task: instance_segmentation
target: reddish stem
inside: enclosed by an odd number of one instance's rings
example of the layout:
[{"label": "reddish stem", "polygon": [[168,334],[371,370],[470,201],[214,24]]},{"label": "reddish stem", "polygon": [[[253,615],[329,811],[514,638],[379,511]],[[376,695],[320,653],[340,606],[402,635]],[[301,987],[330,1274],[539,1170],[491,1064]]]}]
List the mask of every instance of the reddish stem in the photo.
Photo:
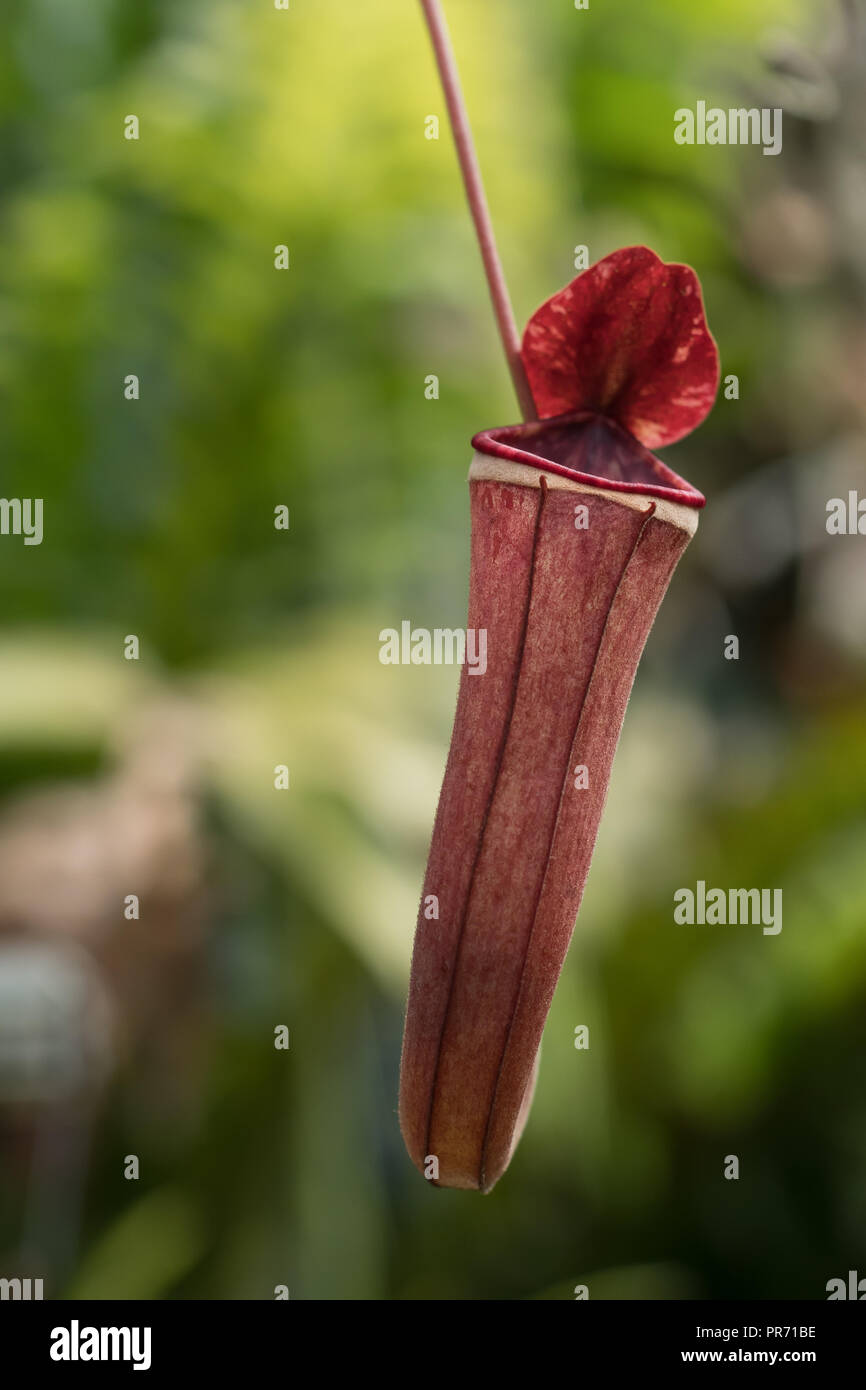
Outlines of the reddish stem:
[{"label": "reddish stem", "polygon": [[520,340],[499,256],[454,55],[444,15],[439,0],[421,0],[432,41],[470,210],[474,224],[502,344],[524,421],[537,419],[537,412],[520,353]]}]

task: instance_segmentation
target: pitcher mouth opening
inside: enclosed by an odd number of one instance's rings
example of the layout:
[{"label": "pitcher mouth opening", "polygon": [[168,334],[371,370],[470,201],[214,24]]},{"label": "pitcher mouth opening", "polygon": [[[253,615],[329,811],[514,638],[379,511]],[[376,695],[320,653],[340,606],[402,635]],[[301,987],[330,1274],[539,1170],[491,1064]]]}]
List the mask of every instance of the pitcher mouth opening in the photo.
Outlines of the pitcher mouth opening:
[{"label": "pitcher mouth opening", "polygon": [[528,465],[566,477],[586,485],[662,498],[698,509],[705,505],[705,497],[646,448],[627,431],[610,419],[591,411],[577,411],[547,419],[485,430],[473,436],[472,445],[480,453]]}]

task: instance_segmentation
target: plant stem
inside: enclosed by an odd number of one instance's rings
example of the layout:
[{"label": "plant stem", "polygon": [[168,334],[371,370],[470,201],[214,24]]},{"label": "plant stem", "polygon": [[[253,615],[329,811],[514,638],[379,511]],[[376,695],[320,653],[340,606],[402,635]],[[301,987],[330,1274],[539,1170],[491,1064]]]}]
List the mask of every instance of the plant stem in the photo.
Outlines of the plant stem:
[{"label": "plant stem", "polygon": [[474,224],[500,336],[524,421],[537,418],[537,413],[520,352],[520,340],[496,245],[495,238],[449,33],[439,0],[421,0],[433,46],[470,210]]}]

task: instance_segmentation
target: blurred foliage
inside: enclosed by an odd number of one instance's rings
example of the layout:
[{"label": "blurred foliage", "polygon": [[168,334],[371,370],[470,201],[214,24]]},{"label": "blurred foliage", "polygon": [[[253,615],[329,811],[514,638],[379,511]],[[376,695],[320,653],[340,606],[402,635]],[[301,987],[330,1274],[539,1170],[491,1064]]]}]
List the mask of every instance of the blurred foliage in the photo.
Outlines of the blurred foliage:
[{"label": "blurred foliage", "polygon": [[[455,628],[465,620],[469,435],[515,418],[420,14],[410,1],[294,3],[287,14],[260,0],[7,0],[0,46],[0,449],[4,495],[45,498],[44,545],[0,540],[0,1013],[0,1273],[45,1276],[51,1297],[251,1298],[404,1299],[570,1298],[579,1282],[598,1298],[823,1297],[827,1279],[866,1265],[866,800],[866,589],[861,538],[826,536],[825,500],[866,486],[866,118],[863,4],[660,0],[591,7],[468,0],[448,6],[505,263],[520,320],[573,274],[573,246],[586,242],[592,259],[636,240],[699,269],[725,372],[740,376],[740,394],[665,458],[706,492],[710,503],[657,622],[635,688],[580,922],[549,1021],[533,1117],[510,1170],[490,1197],[428,1189],[404,1156],[395,1114],[400,1032],[416,903],[456,696],[455,669],[381,667],[377,632],[400,622]],[[697,101],[785,107],[784,153],[674,145],[673,112]],[[672,892],[696,882],[784,889],[784,929],[675,927]],[[62,1042],[92,1074],[79,1091],[45,1104],[62,1013]],[[141,921],[123,919],[123,896],[141,894]],[[128,632],[141,637],[141,662],[121,659]],[[728,632],[741,635],[740,661],[721,659]],[[290,765],[291,791],[273,790],[275,764]],[[741,1156],[740,1182],[721,1177],[727,1153]],[[126,374],[141,376],[141,401],[123,399]],[[140,116],[140,141],[121,138],[126,114]],[[424,140],[427,114],[443,117],[440,141]],[[576,1024],[590,1024],[591,1050],[574,1050]],[[274,271],[274,246],[286,242],[292,269]],[[288,534],[272,527],[279,503],[292,509]],[[123,1179],[126,1155],[140,1156],[140,1181]],[[50,980],[33,942],[58,953]],[[279,1023],[292,1029],[287,1054],[272,1046]],[[424,399],[427,374],[440,376],[440,400]]]}]

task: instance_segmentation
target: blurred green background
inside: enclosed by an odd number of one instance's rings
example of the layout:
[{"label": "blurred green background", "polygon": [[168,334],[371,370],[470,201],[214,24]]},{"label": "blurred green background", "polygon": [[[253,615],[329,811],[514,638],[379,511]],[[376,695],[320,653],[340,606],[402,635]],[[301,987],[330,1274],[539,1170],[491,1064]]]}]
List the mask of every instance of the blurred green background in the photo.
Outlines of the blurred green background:
[{"label": "blurred green background", "polygon": [[[413,0],[294,0],[286,14],[264,0],[6,0],[0,40],[0,462],[4,497],[44,497],[44,544],[0,538],[0,1275],[44,1277],[46,1297],[269,1299],[280,1284],[302,1299],[567,1299],[585,1281],[593,1298],[824,1298],[826,1281],[866,1267],[866,588],[862,537],[826,535],[826,499],[866,488],[866,97],[863,5],[791,0],[624,0],[578,12],[565,0],[464,0],[447,6],[518,320],[572,276],[575,245],[595,259],[635,241],[698,269],[724,369],[741,383],[696,435],[662,455],[709,496],[698,534],[675,577],[638,674],[581,917],[546,1032],[534,1114],[509,1171],[490,1196],[430,1189],[405,1157],[395,1115],[400,1032],[418,895],[456,697],[457,669],[380,666],[379,629],[466,622],[469,436],[515,418],[419,7]],[[784,107],[784,152],[674,145],[673,112],[696,103]],[[676,927],[672,893],[696,882],[784,889],[784,930]],[[723,1180],[725,1155],[740,1155],[740,1181]],[[740,636],[740,661],[722,659],[726,634]],[[274,765],[290,767],[290,791],[274,790]],[[126,635],[140,637],[140,660],[123,660]],[[140,140],[122,138],[126,115],[140,117]],[[274,270],[274,246],[286,243],[291,269]],[[441,139],[424,139],[428,114],[441,116]],[[140,401],[124,399],[127,375],[140,376]],[[273,528],[277,505],[290,507],[290,531]],[[572,1045],[580,1023],[590,1024],[590,1051]],[[140,920],[124,917],[127,895],[140,896]],[[290,1050],[274,1049],[277,1025],[290,1028]]]}]

